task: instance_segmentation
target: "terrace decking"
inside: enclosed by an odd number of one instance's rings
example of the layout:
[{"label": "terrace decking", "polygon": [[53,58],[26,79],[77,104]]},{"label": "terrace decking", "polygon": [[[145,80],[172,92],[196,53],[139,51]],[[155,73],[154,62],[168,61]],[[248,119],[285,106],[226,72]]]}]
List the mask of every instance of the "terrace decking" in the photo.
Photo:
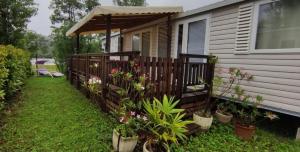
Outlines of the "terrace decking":
[{"label": "terrace decking", "polygon": [[[181,54],[178,59],[154,57],[148,57],[140,56],[138,52],[121,52],[117,53],[97,54],[81,54],[70,56],[68,67],[68,78],[72,84],[74,84],[78,89],[83,90],[82,84],[92,77],[101,77],[103,90],[101,95],[96,100],[104,111],[109,111],[118,108],[120,101],[120,96],[117,92],[118,88],[125,88],[127,81],[121,78],[117,82],[117,84],[113,84],[110,75],[112,69],[116,68],[120,71],[125,72],[131,72],[131,65],[133,62],[139,66],[138,76],[146,74],[148,78],[145,84],[153,84],[152,90],[146,90],[150,93],[147,93],[146,97],[151,98],[155,97],[159,99],[165,94],[169,96],[174,96],[180,100],[179,108],[185,109],[186,115],[187,117],[191,117],[194,112],[201,109],[204,102],[209,102],[211,89],[212,89],[212,82],[214,74],[214,63],[210,62],[211,58],[208,56],[201,55]],[[109,86],[112,91],[107,92]],[[84,91],[88,96],[88,92]]]}]

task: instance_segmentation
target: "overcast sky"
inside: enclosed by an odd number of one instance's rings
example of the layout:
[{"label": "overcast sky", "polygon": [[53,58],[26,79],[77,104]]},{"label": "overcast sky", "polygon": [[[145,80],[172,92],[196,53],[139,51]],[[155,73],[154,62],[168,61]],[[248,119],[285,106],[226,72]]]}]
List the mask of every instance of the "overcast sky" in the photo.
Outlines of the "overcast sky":
[{"label": "overcast sky", "polygon": [[[38,5],[38,10],[39,8],[37,15],[31,18],[31,21],[28,26],[29,29],[37,32],[38,33],[45,35],[49,35],[51,32],[51,27],[50,29],[51,23],[49,17],[51,14],[51,10],[48,9],[50,2],[50,0],[35,0],[35,1]],[[161,6],[165,5],[172,6],[183,6],[184,10],[189,10],[193,9],[210,4],[222,0],[147,0],[147,3],[151,6]],[[113,5],[112,0],[100,0],[101,5]]]}]

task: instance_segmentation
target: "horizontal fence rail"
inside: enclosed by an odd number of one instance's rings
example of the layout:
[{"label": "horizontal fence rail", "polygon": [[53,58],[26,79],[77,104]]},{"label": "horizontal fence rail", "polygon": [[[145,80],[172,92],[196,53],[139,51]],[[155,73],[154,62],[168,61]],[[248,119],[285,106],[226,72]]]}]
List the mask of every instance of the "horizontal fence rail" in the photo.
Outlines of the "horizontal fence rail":
[{"label": "horizontal fence rail", "polygon": [[[145,95],[148,99],[153,97],[160,98],[164,95],[174,96],[178,99],[185,100],[184,96],[189,93],[195,93],[204,92],[207,99],[210,95],[209,93],[212,88],[212,82],[214,74],[214,63],[210,63],[210,57],[204,55],[184,54],[180,54],[179,58],[174,59],[174,58],[148,57],[140,56],[139,52],[115,52],[117,53],[94,54],[84,54],[72,55],[68,60],[68,80],[79,89],[81,89],[83,84],[93,77],[97,77],[101,79],[103,92],[101,96],[101,100],[104,100],[102,106],[106,107],[110,110],[117,108],[120,101],[120,97],[116,91],[115,92],[111,91],[109,95],[106,90],[117,90],[119,88],[126,88],[128,85],[128,81],[123,78],[113,79],[110,73],[115,70],[126,73],[134,71],[136,76],[143,76],[147,78],[144,85],[147,86],[151,86]],[[195,102],[200,99],[195,98]],[[194,108],[193,106],[189,106],[190,108]]]}]

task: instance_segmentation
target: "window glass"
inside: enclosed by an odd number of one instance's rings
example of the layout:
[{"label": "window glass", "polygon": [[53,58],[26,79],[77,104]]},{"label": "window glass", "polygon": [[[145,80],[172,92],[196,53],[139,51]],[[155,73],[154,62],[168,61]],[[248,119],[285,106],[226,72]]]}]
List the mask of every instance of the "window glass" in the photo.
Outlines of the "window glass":
[{"label": "window glass", "polygon": [[158,57],[167,57],[167,42],[168,44],[167,35],[167,24],[163,24],[165,25],[161,25],[159,26],[158,37]]},{"label": "window glass", "polygon": [[300,48],[300,0],[281,0],[259,5],[258,23],[256,40],[256,44],[255,49],[271,49],[294,48]]},{"label": "window glass", "polygon": [[142,55],[143,56],[149,56],[150,52],[150,32],[145,32],[143,33],[142,34],[142,53],[141,51]]},{"label": "window glass", "polygon": [[140,51],[140,40],[141,42],[140,38],[140,34],[134,34],[132,40],[132,51]]},{"label": "window glass", "polygon": [[182,48],[183,34],[183,24],[180,24],[178,28],[178,43],[177,41],[178,47],[178,56],[181,52],[182,54]]},{"label": "window glass", "polygon": [[186,51],[190,54],[198,54],[202,55],[204,54],[205,40],[206,24],[206,20],[202,20],[198,21],[189,23],[188,38],[188,51]]}]

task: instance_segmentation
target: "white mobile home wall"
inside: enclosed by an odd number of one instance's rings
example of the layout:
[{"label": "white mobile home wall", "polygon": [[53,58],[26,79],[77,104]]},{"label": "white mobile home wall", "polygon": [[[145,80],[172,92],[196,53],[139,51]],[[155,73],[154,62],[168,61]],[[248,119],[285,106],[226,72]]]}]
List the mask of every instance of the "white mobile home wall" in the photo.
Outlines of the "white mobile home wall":
[{"label": "white mobile home wall", "polygon": [[[254,76],[254,80],[250,82],[243,82],[242,86],[250,95],[262,95],[264,99],[263,103],[263,108],[281,112],[300,117],[300,48],[296,51],[288,53],[287,52],[275,50],[270,52],[259,52],[251,49],[251,38],[253,35],[254,17],[256,9],[255,10],[255,5],[261,1],[249,1],[247,2],[239,3],[212,10],[178,19],[174,23],[175,29],[179,22],[184,22],[196,17],[205,15],[209,16],[209,35],[207,36],[209,40],[208,45],[208,52],[219,57],[219,63],[216,67],[226,68],[235,67],[240,68]],[[178,30],[174,30],[173,37],[173,48],[172,52],[176,54],[177,51],[176,46],[177,42],[176,33]],[[220,75],[223,77],[227,77],[229,75]]]}]

